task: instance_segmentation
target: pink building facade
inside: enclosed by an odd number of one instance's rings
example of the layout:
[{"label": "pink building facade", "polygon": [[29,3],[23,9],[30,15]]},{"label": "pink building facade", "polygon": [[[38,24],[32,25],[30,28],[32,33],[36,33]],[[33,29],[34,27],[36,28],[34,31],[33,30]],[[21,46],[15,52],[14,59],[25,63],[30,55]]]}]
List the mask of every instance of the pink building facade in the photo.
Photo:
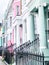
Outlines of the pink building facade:
[{"label": "pink building facade", "polygon": [[21,8],[20,4],[21,6],[21,1],[19,0],[14,0],[12,4],[13,11],[13,15],[14,17],[19,16],[20,16],[21,12],[21,10],[20,12]]},{"label": "pink building facade", "polygon": [[[12,10],[12,15],[10,15],[10,19],[12,17],[12,21],[10,20],[9,22],[11,22],[13,24],[11,25],[12,26],[11,29],[12,29],[12,32],[10,32],[10,36],[11,38],[8,39],[8,41],[7,41],[7,46],[11,46],[11,44],[18,43],[18,44],[22,44],[22,33],[23,33],[23,27],[22,27],[19,25],[19,28],[18,29],[19,29],[19,31],[17,31],[17,33],[15,33],[16,30],[15,30],[15,26],[17,26],[17,24],[16,25],[14,25],[16,22],[19,22],[19,20],[18,21],[14,19],[17,18],[19,19],[19,17],[21,17],[21,8],[23,8],[21,7],[21,0],[15,0],[12,2],[11,7],[10,6],[9,12],[7,17],[9,17],[9,13],[11,13]],[[20,43],[17,42],[16,41],[14,42],[14,40],[15,39],[14,36],[16,37],[17,34],[19,32],[19,41]],[[10,51],[10,53],[12,52],[13,49],[13,47],[7,49]],[[13,21],[13,18],[15,21]],[[14,27],[12,25],[14,25]],[[17,17],[17,16],[19,16]],[[21,21],[21,22],[23,22]],[[16,39],[18,41],[17,39]],[[11,9],[11,10],[10,10]],[[9,29],[10,29],[10,28]],[[15,30],[15,31],[14,30]],[[16,34],[16,35],[15,35]],[[16,44],[17,45],[17,44]]]},{"label": "pink building facade", "polygon": [[[7,42],[7,46],[10,47],[8,46],[14,45],[14,29],[13,29],[9,39]],[[13,47],[11,47],[9,48],[8,49],[11,54],[13,51]]]}]

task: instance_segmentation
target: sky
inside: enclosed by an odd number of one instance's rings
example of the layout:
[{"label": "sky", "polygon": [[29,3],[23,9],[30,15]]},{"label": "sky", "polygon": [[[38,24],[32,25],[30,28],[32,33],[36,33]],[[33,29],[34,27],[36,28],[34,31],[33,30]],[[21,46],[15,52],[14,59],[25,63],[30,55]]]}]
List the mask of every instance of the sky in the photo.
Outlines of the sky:
[{"label": "sky", "polygon": [[0,0],[0,22],[1,22],[4,16],[5,11],[7,8],[8,4],[10,0]]}]

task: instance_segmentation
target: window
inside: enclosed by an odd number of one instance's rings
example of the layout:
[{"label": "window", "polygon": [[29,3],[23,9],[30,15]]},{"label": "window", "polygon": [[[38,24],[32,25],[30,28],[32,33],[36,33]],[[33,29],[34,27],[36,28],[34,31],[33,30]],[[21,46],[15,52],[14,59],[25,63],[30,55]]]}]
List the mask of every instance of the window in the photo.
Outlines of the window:
[{"label": "window", "polygon": [[0,23],[0,28],[2,25],[2,23]]},{"label": "window", "polygon": [[48,31],[49,29],[49,21],[48,19],[47,26]]},{"label": "window", "polygon": [[49,9],[47,12],[47,30],[49,30]]},{"label": "window", "polygon": [[24,0],[24,6],[26,4],[26,0]]},{"label": "window", "polygon": [[26,4],[26,0],[22,0],[22,5],[24,6]]},{"label": "window", "polygon": [[6,21],[6,31],[8,29],[8,25]]},{"label": "window", "polygon": [[37,19],[38,15],[35,14],[34,17],[34,24],[35,34],[39,33],[37,31]]},{"label": "window", "polygon": [[27,33],[27,22],[25,18],[25,33]]},{"label": "window", "polygon": [[49,47],[49,8],[46,12],[46,16],[47,20],[46,25],[47,23],[46,29],[47,27],[46,32],[46,36],[48,44],[48,49]]},{"label": "window", "polygon": [[49,41],[49,19],[47,22],[47,38]]},{"label": "window", "polygon": [[3,38],[3,43],[5,43],[5,38]]},{"label": "window", "polygon": [[16,6],[16,7],[17,16],[21,15],[19,13],[19,6]]},{"label": "window", "polygon": [[10,26],[12,26],[12,17],[10,17]]},{"label": "window", "polygon": [[7,47],[8,36],[6,36],[6,45]]},{"label": "window", "polygon": [[48,19],[49,17],[49,10],[48,12]]}]

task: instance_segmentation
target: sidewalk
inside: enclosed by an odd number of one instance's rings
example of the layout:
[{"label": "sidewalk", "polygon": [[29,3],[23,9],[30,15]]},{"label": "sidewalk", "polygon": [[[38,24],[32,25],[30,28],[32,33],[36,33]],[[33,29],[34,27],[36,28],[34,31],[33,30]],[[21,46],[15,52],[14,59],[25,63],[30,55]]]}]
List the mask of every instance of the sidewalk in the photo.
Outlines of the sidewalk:
[{"label": "sidewalk", "polygon": [[3,60],[3,59],[0,55],[0,65],[9,65],[4,61]]}]

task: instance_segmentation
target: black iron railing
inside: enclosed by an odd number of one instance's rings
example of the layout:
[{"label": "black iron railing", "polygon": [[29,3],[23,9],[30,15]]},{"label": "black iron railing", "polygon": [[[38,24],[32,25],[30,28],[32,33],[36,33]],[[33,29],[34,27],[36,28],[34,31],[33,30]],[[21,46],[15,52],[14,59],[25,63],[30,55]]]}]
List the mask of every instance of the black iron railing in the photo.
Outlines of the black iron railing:
[{"label": "black iron railing", "polygon": [[39,38],[38,38],[33,41],[31,43],[29,39],[29,41],[24,43],[18,47],[14,48],[13,47],[17,44],[16,43],[12,44],[11,45],[6,47],[5,49],[11,48],[13,48],[13,49],[13,53],[14,51],[19,52],[19,51],[30,52],[35,52],[33,53],[38,52],[39,52],[39,48],[40,44],[39,42]]},{"label": "black iron railing", "polygon": [[32,53],[39,52],[39,48],[40,46],[39,42],[39,38],[35,39],[34,41],[30,42],[31,41],[26,42],[15,49],[16,53],[17,51],[20,52],[18,51],[30,52]]},{"label": "black iron railing", "polygon": [[38,53],[39,54],[35,53],[34,54],[32,53],[31,55],[31,53],[19,52],[21,53],[18,52],[16,55],[16,65],[44,65],[44,54],[40,54]]},{"label": "black iron railing", "polygon": [[[13,48],[13,52],[16,52],[14,54],[15,58],[14,59],[16,63],[16,65],[44,65],[44,54],[42,53],[41,55],[39,52],[39,45],[40,47],[39,42],[39,38],[37,37],[38,38],[31,42],[30,41],[26,42],[18,47],[17,46],[14,50]],[[8,47],[6,47],[6,49],[10,48],[11,46],[11,48],[15,46],[15,44],[12,45]],[[10,61],[9,59],[8,61]]]}]

